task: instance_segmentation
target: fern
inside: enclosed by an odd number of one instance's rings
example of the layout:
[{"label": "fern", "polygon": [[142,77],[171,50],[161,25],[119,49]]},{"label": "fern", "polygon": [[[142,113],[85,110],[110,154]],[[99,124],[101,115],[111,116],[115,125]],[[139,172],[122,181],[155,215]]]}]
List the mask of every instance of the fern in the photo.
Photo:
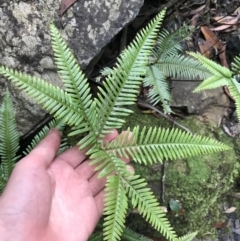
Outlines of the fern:
[{"label": "fern", "polygon": [[[124,224],[128,207],[127,196],[134,206],[138,208],[140,214],[154,227],[171,241],[177,241],[177,237],[155,197],[144,179],[128,171],[126,165],[120,158],[123,156],[132,157],[139,163],[151,164],[164,159],[173,159],[225,150],[230,148],[212,139],[192,135],[175,129],[171,130],[159,128],[144,128],[140,131],[138,127],[134,128],[132,134],[128,131],[109,143],[104,144],[102,140],[106,134],[111,133],[113,128],[121,128],[125,117],[132,113],[127,107],[135,102],[140,86],[143,82],[153,87],[151,97],[156,98],[158,91],[162,97],[162,101],[168,101],[171,96],[167,94],[168,88],[164,83],[165,72],[161,70],[160,78],[156,73],[160,73],[158,66],[151,66],[151,70],[155,71],[154,77],[162,81],[155,89],[155,81],[143,79],[149,70],[149,61],[158,36],[158,32],[166,10],[163,10],[138,34],[130,46],[126,48],[117,60],[116,66],[106,71],[107,77],[103,84],[104,88],[100,88],[96,99],[92,98],[89,85],[74,57],[54,25],[50,25],[53,50],[58,72],[65,86],[64,90],[50,84],[39,78],[32,77],[2,66],[0,68],[0,73],[35,100],[47,111],[51,113],[54,117],[64,125],[69,125],[71,130],[69,135],[79,135],[78,148],[88,148],[88,154],[92,165],[96,165],[95,170],[100,178],[107,177],[104,213],[104,230],[103,239],[108,241],[119,240],[124,230]],[[210,72],[200,68],[194,73],[200,76]],[[177,66],[173,71],[167,74],[172,74],[180,70]],[[188,75],[182,69],[181,75]],[[161,93],[161,86],[166,90]],[[41,134],[38,139],[42,138]]]},{"label": "fern", "polygon": [[104,231],[105,235],[104,240],[120,240],[124,227],[125,218],[127,210],[128,205],[125,190],[121,181],[121,176],[119,175],[120,176],[113,175],[115,176],[108,176],[107,181],[106,187],[105,208],[104,213],[105,217],[104,221]]},{"label": "fern", "polygon": [[224,150],[228,150],[229,147],[212,139],[204,137],[198,136],[193,136],[192,134],[183,131],[179,129],[175,129],[151,128],[151,127],[147,130],[146,126],[139,134],[139,127],[135,127],[132,132],[131,138],[129,140],[129,129],[128,134],[124,133],[119,135],[115,140],[105,146],[105,150],[110,153],[113,153],[122,157],[133,158],[133,161],[140,163],[148,164],[152,164],[158,162],[162,163],[163,160],[169,160],[178,159],[186,157],[189,157],[203,153],[209,153]]},{"label": "fern", "polygon": [[[31,142],[27,147],[23,154],[28,155],[31,150],[35,148],[40,141],[46,136],[50,129],[55,128],[59,130],[59,131],[63,131],[64,127],[64,126],[61,121],[52,120],[41,129],[34,137]],[[69,148],[69,146],[67,143],[66,139],[63,139],[61,144],[60,149],[58,153],[60,153]]]},{"label": "fern", "polygon": [[128,241],[152,241],[152,239],[150,239],[140,234],[135,232],[129,228],[126,228],[123,232],[122,236],[123,240]]},{"label": "fern", "polygon": [[157,200],[152,192],[150,188],[146,187],[147,183],[144,179],[137,175],[135,175],[128,178],[124,179],[124,183],[126,188],[127,193],[129,196],[131,200],[133,207],[137,207],[139,214],[143,216],[151,225],[162,233],[167,239],[171,240],[175,240],[178,238],[177,237],[171,226],[169,222],[166,218],[166,215],[159,205]]},{"label": "fern", "polygon": [[193,92],[202,91],[202,90],[211,89],[223,86],[229,84],[229,80],[230,80],[232,76],[232,72],[228,69],[216,63],[202,55],[198,53],[195,53],[189,52],[189,56],[190,55],[194,57],[208,69],[212,75],[201,83]]},{"label": "fern", "polygon": [[15,165],[15,161],[18,159],[17,152],[19,149],[19,135],[17,129],[14,112],[13,105],[10,99],[10,95],[8,91],[7,91],[4,97],[3,102],[0,108],[0,132],[1,140],[0,145],[1,165],[0,170],[1,168],[1,173],[0,178],[1,176],[0,185],[0,193],[2,192],[11,173]]},{"label": "fern", "polygon": [[233,71],[230,70],[225,67],[220,65],[205,57],[198,53],[194,53],[190,52],[189,54],[194,57],[205,66],[207,67],[212,74],[213,75],[206,79],[192,92],[197,92],[199,91],[211,89],[223,86],[228,86],[229,88],[230,95],[232,96],[235,101],[236,107],[236,111],[238,118],[239,122],[240,120],[240,85],[236,79],[238,78],[240,67],[240,59],[239,57],[235,57],[233,65]]},{"label": "fern", "polygon": [[188,234],[178,238],[178,241],[190,241],[194,239],[196,237],[197,233],[198,232],[194,232],[189,234]]},{"label": "fern", "polygon": [[236,106],[236,111],[238,118],[239,122],[240,120],[240,85],[236,80],[235,78],[232,78],[230,83],[229,84],[229,89],[230,95],[234,98]]},{"label": "fern", "polygon": [[[105,91],[100,87],[98,97],[96,101],[98,109],[98,116],[100,124],[99,127],[99,137],[103,137],[107,133],[114,128],[121,128],[125,121],[115,116],[128,116],[132,111],[121,106],[131,105],[135,102],[139,87],[143,80],[143,77],[146,72],[144,66],[148,65],[148,60],[155,43],[159,28],[165,14],[166,10],[164,10],[154,18],[145,29],[138,33],[134,41],[130,45],[120,56],[117,61],[116,67],[112,69],[103,85],[104,85]],[[112,96],[108,96],[110,92]]]},{"label": "fern", "polygon": [[152,88],[151,89],[148,96],[152,104],[154,105],[161,101],[165,113],[172,113],[169,103],[172,99],[171,97],[169,85],[166,78],[170,77],[184,79],[191,79],[195,77],[204,78],[210,75],[210,72],[200,63],[194,59],[188,57],[184,55],[179,54],[179,51],[182,51],[182,47],[179,43],[188,37],[188,28],[184,26],[174,33],[172,34],[165,30],[161,31],[158,37],[157,42],[152,52],[152,56],[149,61],[147,68],[146,76],[144,82],[144,86],[148,86]]},{"label": "fern", "polygon": [[239,75],[240,73],[240,56],[236,56],[233,61],[232,64],[232,70],[235,75]]}]

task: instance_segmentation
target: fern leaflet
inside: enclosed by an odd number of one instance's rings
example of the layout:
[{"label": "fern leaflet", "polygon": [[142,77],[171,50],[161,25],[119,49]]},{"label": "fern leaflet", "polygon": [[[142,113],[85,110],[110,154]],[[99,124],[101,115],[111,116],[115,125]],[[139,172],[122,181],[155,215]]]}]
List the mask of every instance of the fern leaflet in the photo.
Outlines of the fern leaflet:
[{"label": "fern leaflet", "polygon": [[177,237],[170,224],[166,218],[166,216],[162,209],[161,209],[157,200],[152,192],[150,188],[146,187],[147,185],[146,181],[142,178],[141,178],[137,175],[135,175],[124,179],[124,185],[125,183],[127,193],[131,199],[131,200],[133,207],[137,207],[138,210],[140,214],[141,215],[155,228],[159,231],[168,239],[172,241],[177,239]]},{"label": "fern leaflet", "polygon": [[52,24],[50,26],[50,31],[51,35],[53,52],[54,52],[55,62],[57,66],[59,74],[65,86],[65,90],[75,102],[77,102],[83,116],[84,120],[84,125],[81,124],[76,127],[77,131],[73,131],[70,135],[79,135],[83,133],[91,131],[88,135],[84,140],[79,142],[79,145],[85,143],[85,145],[81,147],[83,148],[95,142],[97,138],[95,134],[97,130],[97,118],[93,118],[96,114],[95,102],[94,102],[90,91],[90,87],[88,81],[85,77],[77,61],[74,57],[64,40],[62,39],[60,34],[57,28]]},{"label": "fern leaflet", "polygon": [[125,241],[153,241],[153,240],[146,237],[136,232],[135,232],[129,228],[125,228],[123,232],[122,237]]},{"label": "fern leaflet", "polygon": [[156,16],[148,25],[148,26],[138,33],[133,42],[120,56],[117,61],[116,67],[112,69],[103,85],[104,85],[105,90],[99,89],[98,99],[96,100],[97,104],[99,120],[100,124],[98,129],[99,133],[99,137],[102,137],[114,128],[120,128],[125,121],[118,116],[126,116],[133,112],[121,106],[132,105],[136,100],[138,89],[143,80],[143,76],[146,72],[144,66],[146,66],[157,36],[158,29],[165,14],[166,10],[164,10]]},{"label": "fern leaflet", "polygon": [[172,100],[170,92],[168,83],[166,81],[165,77],[161,71],[154,65],[151,65],[147,70],[146,76],[144,80],[144,86],[150,86],[151,90],[149,91],[148,96],[152,104],[154,105],[161,101],[165,113],[170,113],[172,112],[168,102]]},{"label": "fern leaflet", "polygon": [[229,84],[229,89],[230,95],[234,98],[236,106],[236,111],[239,122],[240,120],[240,85],[236,80],[235,78],[232,78],[231,82]]},{"label": "fern leaflet", "polygon": [[178,241],[191,241],[196,237],[197,233],[198,232],[192,232],[194,233],[190,233],[178,238]]},{"label": "fern leaflet", "polygon": [[0,66],[0,74],[4,75],[8,79],[14,82],[16,86],[20,89],[25,91],[28,95],[30,97],[34,99],[43,106],[43,108],[56,117],[56,119],[62,119],[66,124],[73,125],[77,125],[83,122],[83,113],[81,112],[76,104],[69,95],[69,94],[64,91],[58,87],[52,85],[39,78],[33,77],[29,75],[18,72],[3,66]]},{"label": "fern leaflet", "polygon": [[220,65],[207,58],[199,53],[188,52],[188,54],[192,56],[202,63],[213,75],[228,79],[231,78],[232,74],[232,72],[228,69],[227,68]]},{"label": "fern leaflet", "polygon": [[15,165],[15,161],[17,160],[18,156],[16,156],[16,154],[19,149],[19,135],[17,129],[12,101],[11,101],[9,92],[7,91],[5,94],[2,104],[0,108],[0,134],[1,138],[0,147],[1,163],[2,173],[1,177],[7,181]]},{"label": "fern leaflet", "polygon": [[126,214],[128,205],[127,200],[127,199],[123,185],[121,181],[121,176],[118,176],[114,175],[112,176],[108,176],[107,181],[106,187],[105,204],[106,206],[104,210],[104,216],[105,214],[104,223],[104,240],[108,240],[115,241],[120,240],[122,232],[123,232]]},{"label": "fern leaflet", "polygon": [[219,151],[225,150],[229,150],[229,147],[213,139],[190,134],[179,129],[175,129],[151,128],[153,127],[148,128],[144,127],[140,133],[139,127],[135,127],[132,132],[131,138],[128,129],[128,134],[122,132],[116,139],[111,142],[106,144],[105,151],[121,157],[133,158],[133,160],[139,163],[150,164],[158,162],[162,162],[164,160],[171,160],[194,156],[195,155],[206,154]]}]

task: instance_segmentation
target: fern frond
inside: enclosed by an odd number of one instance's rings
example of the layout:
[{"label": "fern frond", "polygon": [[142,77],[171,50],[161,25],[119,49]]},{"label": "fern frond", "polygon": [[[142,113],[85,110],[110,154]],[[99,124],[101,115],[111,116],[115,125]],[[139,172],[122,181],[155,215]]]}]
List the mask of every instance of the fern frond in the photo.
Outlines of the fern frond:
[{"label": "fern frond", "polygon": [[123,107],[124,106],[131,105],[135,102],[139,87],[143,80],[143,76],[146,72],[144,67],[148,64],[149,58],[157,36],[160,25],[165,14],[166,10],[164,10],[156,16],[145,28],[138,33],[134,40],[127,49],[126,48],[117,60],[116,68],[114,67],[103,84],[104,86],[104,90],[100,87],[97,102],[99,121],[99,136],[102,137],[114,128],[120,128],[125,121],[118,116],[128,116],[132,111]]},{"label": "fern frond", "polygon": [[108,152],[102,149],[98,150],[96,150],[93,148],[94,149],[90,149],[90,150],[87,154],[93,153],[90,157],[91,161],[90,165],[97,165],[95,169],[95,171],[100,171],[98,175],[98,178],[101,178],[106,176],[114,171],[118,174],[122,176],[126,176],[131,175],[128,170],[127,171],[125,163],[122,160]]},{"label": "fern frond", "polygon": [[131,137],[130,136],[130,131],[128,130],[128,134],[124,133],[120,134],[116,139],[111,142],[106,144],[105,149],[106,152],[123,157],[131,158],[136,162],[145,164],[150,163],[162,162],[164,160],[172,160],[204,154],[207,154],[220,151],[228,150],[231,148],[224,144],[217,141],[213,139],[190,134],[189,132],[185,132],[179,129],[175,129],[153,128],[152,127],[148,128],[144,127],[140,133],[139,127],[135,127],[132,132]]},{"label": "fern frond", "polygon": [[126,241],[153,241],[153,240],[146,237],[138,233],[127,227],[126,227],[123,232],[122,235],[122,239],[124,239]]},{"label": "fern frond", "polygon": [[82,123],[84,120],[83,114],[80,110],[77,105],[69,95],[69,94],[64,91],[58,87],[50,84],[39,78],[33,77],[29,75],[18,72],[3,66],[0,66],[0,73],[8,79],[15,83],[18,88],[24,91],[29,97],[34,99],[37,102],[42,105],[43,108],[51,114],[57,119],[62,119],[64,123],[71,125],[76,125]]},{"label": "fern frond", "polygon": [[231,64],[232,66],[232,71],[235,75],[239,75],[240,73],[240,56],[236,56]]},{"label": "fern frond", "polygon": [[192,232],[194,233],[190,233],[178,238],[178,241],[192,241],[196,236],[198,232]]},{"label": "fern frond", "polygon": [[178,54],[179,55],[175,55],[169,56],[165,58],[160,58],[156,65],[159,69],[159,70],[163,72],[165,76],[183,79],[193,79],[196,77],[203,79],[208,77],[211,75],[210,74],[209,70],[196,60],[187,56],[182,55]]},{"label": "fern frond", "polygon": [[104,240],[111,241],[116,241],[120,240],[124,227],[124,226],[127,210],[128,205],[125,190],[121,181],[121,176],[114,175],[112,176],[108,176],[107,178],[105,199],[104,216],[105,214],[104,221]]},{"label": "fern frond", "polygon": [[[60,121],[52,120],[46,125],[36,134],[31,142],[27,147],[25,151],[23,152],[25,155],[29,154],[29,152],[35,148],[39,142],[45,138],[48,133],[50,129],[55,128],[61,131],[63,130],[65,125]],[[61,144],[60,148],[62,148],[64,146]]]},{"label": "fern frond", "polygon": [[0,108],[0,135],[1,139],[0,146],[1,164],[2,168],[3,176],[5,180],[8,180],[14,167],[16,161],[18,157],[17,158],[16,154],[19,149],[19,134],[17,128],[14,111],[13,105],[8,91],[6,91],[3,101]]},{"label": "fern frond", "polygon": [[230,79],[232,76],[232,72],[228,69],[225,67],[218,64],[202,55],[200,53],[188,52],[188,54],[192,56],[201,62],[213,75],[228,79]]},{"label": "fern frond", "polygon": [[153,54],[156,59],[158,60],[161,58],[165,58],[173,55],[177,55],[182,49],[180,43],[186,39],[188,39],[191,33],[191,32],[195,29],[190,26],[185,25],[180,28],[176,30],[172,33],[170,33],[165,29],[161,30],[161,31],[158,36],[156,45],[155,46],[153,50]]},{"label": "fern frond", "polygon": [[96,82],[99,82],[101,79],[101,77],[106,76],[110,74],[112,70],[110,67],[105,67],[101,70],[100,71],[100,75],[96,78]]},{"label": "fern frond", "polygon": [[2,193],[6,185],[8,180],[5,178],[4,179],[3,173],[1,169],[2,168],[0,165],[0,195]]},{"label": "fern frond", "polygon": [[150,188],[146,187],[147,183],[144,179],[139,177],[138,175],[135,175],[128,178],[124,179],[124,183],[127,193],[127,194],[131,199],[132,204],[134,208],[137,207],[139,214],[143,216],[153,227],[159,231],[168,239],[172,241],[177,239],[176,233],[173,230],[169,222],[166,218],[166,216],[164,212],[160,207],[158,202]]},{"label": "fern frond", "polygon": [[233,98],[235,100],[236,110],[237,115],[239,122],[240,120],[240,84],[235,80],[237,79],[233,78],[232,79],[229,83],[228,89],[229,89],[230,94]]},{"label": "fern frond", "polygon": [[211,89],[212,89],[227,85],[229,84],[230,79],[228,79],[224,77],[220,76],[214,76],[216,75],[212,76],[203,81],[198,87],[193,90],[193,93],[200,91]]},{"label": "fern frond", "polygon": [[[50,30],[55,61],[58,69],[58,72],[65,86],[65,90],[72,99],[77,103],[78,103],[78,107],[81,111],[84,121],[78,126],[78,130],[77,135],[87,132],[91,131],[92,133],[85,138],[85,142],[78,143],[78,145],[85,144],[85,145],[80,148],[84,148],[87,146],[96,142],[96,136],[92,135],[97,132],[97,124],[96,119],[98,118],[93,118],[93,116],[96,116],[96,107],[91,94],[90,87],[88,81],[85,77],[77,61],[71,51],[68,47],[66,43],[61,36],[57,28],[52,24],[50,26]],[[70,135],[76,134],[76,132],[72,132]]]},{"label": "fern frond", "polygon": [[144,81],[144,86],[150,86],[151,88],[148,94],[150,101],[153,105],[156,105],[160,100],[161,102],[165,113],[170,113],[172,112],[168,102],[172,100],[168,83],[167,84],[166,79],[162,72],[154,65],[150,65],[147,69],[146,75]]},{"label": "fern frond", "polygon": [[90,237],[88,240],[89,241],[102,241],[103,239],[103,233],[101,232],[95,232],[97,233],[94,232]]}]

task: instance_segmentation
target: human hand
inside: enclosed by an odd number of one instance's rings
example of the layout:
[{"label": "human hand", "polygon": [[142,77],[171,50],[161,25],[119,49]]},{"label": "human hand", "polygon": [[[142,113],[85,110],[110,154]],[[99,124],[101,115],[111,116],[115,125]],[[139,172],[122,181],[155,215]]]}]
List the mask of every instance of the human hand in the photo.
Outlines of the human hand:
[{"label": "human hand", "polygon": [[[86,241],[90,236],[103,212],[103,200],[105,179],[98,179],[93,166],[89,166],[89,160],[86,160],[86,151],[80,151],[76,146],[57,156],[56,155],[60,145],[60,134],[57,130],[53,129],[49,133],[45,139],[40,142],[36,148],[32,150],[30,154],[17,163],[14,169],[6,187],[0,199],[0,240],[27,241],[43,240],[46,241]],[[106,137],[104,141],[110,141],[117,137],[118,133],[115,131]],[[124,160],[127,164],[130,160]]]}]

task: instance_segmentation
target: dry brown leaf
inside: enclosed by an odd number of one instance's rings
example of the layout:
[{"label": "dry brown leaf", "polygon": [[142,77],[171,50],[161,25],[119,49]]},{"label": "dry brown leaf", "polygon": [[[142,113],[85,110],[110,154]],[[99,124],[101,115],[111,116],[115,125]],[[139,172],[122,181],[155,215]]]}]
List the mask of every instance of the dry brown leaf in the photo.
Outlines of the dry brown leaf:
[{"label": "dry brown leaf", "polygon": [[231,16],[227,16],[223,17],[221,16],[218,16],[214,17],[214,20],[219,23],[223,24],[232,25],[236,24],[239,18],[238,16],[235,17]]},{"label": "dry brown leaf", "polygon": [[199,38],[198,40],[198,44],[201,54],[208,58],[211,58],[213,54],[212,52],[213,50],[212,44],[207,40],[204,40]]},{"label": "dry brown leaf", "polygon": [[216,27],[210,29],[213,31],[222,31],[231,27],[233,26],[230,25],[223,25]]},{"label": "dry brown leaf", "polygon": [[73,4],[78,0],[63,0],[61,1],[60,10],[60,15],[62,16],[65,11]]},{"label": "dry brown leaf", "polygon": [[200,7],[196,9],[189,11],[191,10],[181,13],[178,14],[182,17],[184,17],[193,15],[197,15],[196,14],[201,12],[201,11],[205,9],[206,5],[205,3],[204,5],[203,5]]},{"label": "dry brown leaf", "polygon": [[201,29],[202,32],[206,40],[208,40],[210,44],[214,47],[216,47],[219,51],[222,47],[222,45],[220,41],[216,35],[210,28],[206,26],[202,26]]},{"label": "dry brown leaf", "polygon": [[213,225],[214,227],[219,229],[224,228],[228,225],[227,224],[226,222],[218,222]]},{"label": "dry brown leaf", "polygon": [[220,52],[219,56],[221,64],[222,65],[229,69],[229,66],[227,62],[226,55],[226,44],[224,44],[221,49]]},{"label": "dry brown leaf", "polygon": [[193,16],[190,21],[190,25],[192,26],[196,26],[199,18],[200,16],[200,14],[197,14]]},{"label": "dry brown leaf", "polygon": [[240,7],[238,7],[233,13],[233,15],[237,15],[240,14]]},{"label": "dry brown leaf", "polygon": [[235,211],[236,209],[236,207],[232,207],[227,209],[223,212],[226,213],[231,213]]}]

